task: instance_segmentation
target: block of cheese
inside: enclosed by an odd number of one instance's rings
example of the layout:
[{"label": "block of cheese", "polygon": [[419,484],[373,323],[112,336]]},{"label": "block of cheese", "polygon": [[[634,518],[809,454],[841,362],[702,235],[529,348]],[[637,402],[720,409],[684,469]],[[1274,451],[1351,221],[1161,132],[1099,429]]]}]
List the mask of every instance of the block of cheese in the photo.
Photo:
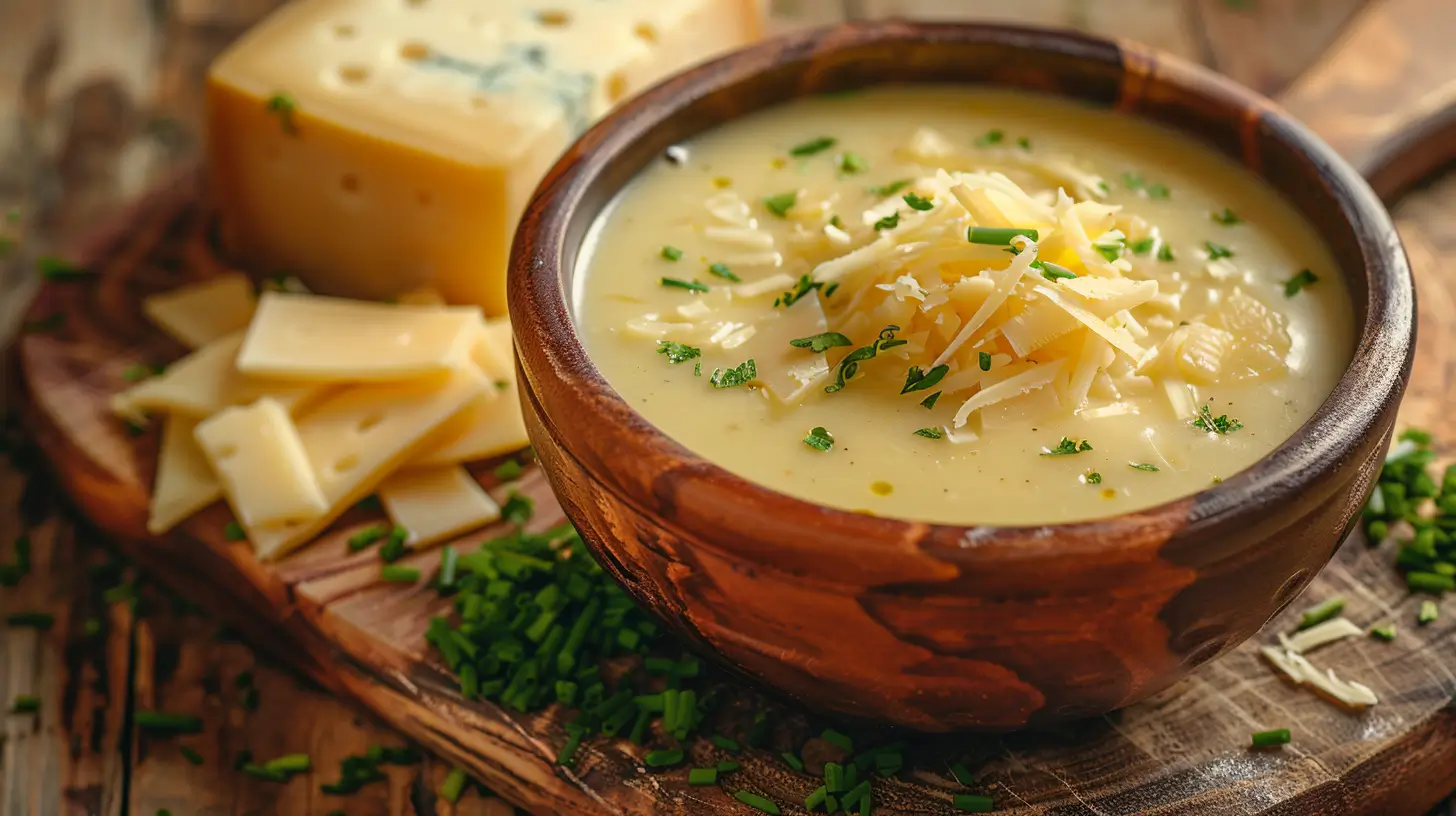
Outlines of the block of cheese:
[{"label": "block of cheese", "polygon": [[467,407],[460,422],[463,430],[454,437],[444,438],[412,459],[411,466],[435,467],[491,458],[525,448],[529,442],[524,424],[514,368],[510,323],[503,319],[489,322],[472,352],[472,359],[492,382],[491,393],[481,395]]},{"label": "block of cheese", "polygon": [[156,325],[186,347],[196,349],[227,335],[244,329],[252,317],[257,302],[253,283],[241,273],[228,273],[145,298],[142,306],[144,314]]},{"label": "block of cheese", "polygon": [[263,398],[248,406],[227,408],[197,425],[195,435],[239,522],[246,528],[277,528],[302,523],[321,516],[329,507],[304,451],[300,437],[286,410],[275,399]]},{"label": "block of cheese", "polygon": [[222,488],[194,436],[196,419],[182,416],[169,416],[163,427],[147,527],[152,534],[159,535],[222,497]]},{"label": "block of cheese", "polygon": [[464,468],[457,466],[448,467],[405,470],[391,476],[380,484],[377,493],[388,516],[394,524],[408,531],[407,544],[418,549],[484,526],[500,519],[502,510]]},{"label": "block of cheese", "polygon": [[328,511],[309,522],[271,529],[247,529],[248,536],[260,558],[273,559],[308,540],[346,509],[376,488],[380,482],[440,434],[457,432],[452,422],[470,402],[492,385],[474,365],[466,365],[440,376],[422,377],[395,383],[354,385],[328,396],[298,420],[297,426],[308,463],[326,499]]},{"label": "block of cheese", "polygon": [[262,269],[289,269],[316,292],[382,300],[421,286],[432,286],[453,303],[482,305],[490,315],[505,314],[505,261],[517,218],[544,173],[570,141],[613,104],[676,70],[755,39],[761,30],[762,0],[330,0],[296,0],[279,8],[221,55],[210,68],[206,95],[208,154],[225,241],[234,253]]},{"label": "block of cheese", "polygon": [[148,412],[168,412],[203,418],[230,406],[248,404],[266,395],[277,401],[291,414],[296,414],[327,389],[326,385],[310,382],[294,382],[247,376],[238,372],[235,363],[245,335],[239,331],[216,340],[175,362],[161,374],[144,380],[112,398],[112,409],[121,416],[138,421]]},{"label": "block of cheese", "polygon": [[365,381],[394,380],[445,372],[465,363],[480,332],[481,316],[474,307],[447,307],[376,303],[280,292],[264,293],[237,357],[237,369],[247,375],[294,380],[333,381]]}]

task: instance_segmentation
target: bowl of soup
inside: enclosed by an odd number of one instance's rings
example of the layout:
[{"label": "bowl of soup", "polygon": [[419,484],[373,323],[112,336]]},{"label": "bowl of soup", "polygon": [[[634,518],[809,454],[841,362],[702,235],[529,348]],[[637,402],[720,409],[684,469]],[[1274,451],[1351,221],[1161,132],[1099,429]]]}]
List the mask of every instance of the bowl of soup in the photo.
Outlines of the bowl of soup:
[{"label": "bowl of soup", "polygon": [[1249,637],[1305,587],[1354,524],[1378,471],[1412,361],[1415,293],[1392,221],[1365,183],[1323,143],[1253,92],[1163,54],[1068,32],[892,21],[843,26],[761,44],[677,76],[617,110],[569,149],[528,206],[513,249],[509,296],[531,439],[566,510],[604,565],[635,598],[706,653],[817,710],[929,730],[1022,728],[1104,713],[1146,698]]}]

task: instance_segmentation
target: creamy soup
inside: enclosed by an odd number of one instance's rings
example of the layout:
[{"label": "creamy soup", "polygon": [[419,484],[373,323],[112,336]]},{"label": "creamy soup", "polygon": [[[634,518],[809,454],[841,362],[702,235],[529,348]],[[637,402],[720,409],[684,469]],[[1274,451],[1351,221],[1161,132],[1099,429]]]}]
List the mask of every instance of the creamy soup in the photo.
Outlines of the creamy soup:
[{"label": "creamy soup", "polygon": [[1328,251],[1297,211],[1244,169],[1188,139],[1148,124],[1051,98],[987,90],[886,87],[786,104],[720,127],[668,152],[623,191],[595,225],[579,260],[574,299],[579,332],[596,366],[635,409],[684,446],[746,478],[801,498],[854,511],[946,523],[1034,524],[1088,519],[1143,508],[1201,490],[1246,468],[1294,433],[1328,395],[1352,354],[1351,301]]}]

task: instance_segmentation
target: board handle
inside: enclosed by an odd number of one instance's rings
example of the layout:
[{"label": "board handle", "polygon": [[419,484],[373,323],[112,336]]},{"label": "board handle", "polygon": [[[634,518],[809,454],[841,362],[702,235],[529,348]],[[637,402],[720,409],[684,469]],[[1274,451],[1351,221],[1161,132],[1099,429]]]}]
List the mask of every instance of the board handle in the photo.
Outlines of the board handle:
[{"label": "board handle", "polygon": [[1456,4],[1450,0],[1381,0],[1360,13],[1326,54],[1283,93],[1281,103],[1331,145],[1369,180],[1376,193],[1389,203],[1411,185],[1456,158]]}]

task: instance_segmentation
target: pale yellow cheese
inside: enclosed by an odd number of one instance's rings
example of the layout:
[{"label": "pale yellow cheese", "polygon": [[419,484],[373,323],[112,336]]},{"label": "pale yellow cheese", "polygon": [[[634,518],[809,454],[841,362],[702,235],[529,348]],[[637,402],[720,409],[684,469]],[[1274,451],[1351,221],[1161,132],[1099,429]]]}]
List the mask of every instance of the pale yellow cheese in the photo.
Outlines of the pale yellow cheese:
[{"label": "pale yellow cheese", "polygon": [[465,363],[480,332],[481,318],[478,310],[470,307],[438,307],[372,303],[270,291],[263,296],[237,357],[237,369],[245,374],[291,380],[332,381],[394,380],[447,371]]},{"label": "pale yellow cheese", "polygon": [[244,274],[229,273],[145,298],[142,305],[144,314],[156,325],[186,347],[196,349],[246,327],[256,307],[256,296],[253,284]]},{"label": "pale yellow cheese", "polygon": [[406,543],[413,547],[423,547],[484,526],[499,519],[501,515],[500,508],[463,467],[455,466],[401,471],[380,483],[377,493],[392,523],[410,532]]},{"label": "pale yellow cheese", "polygon": [[172,364],[162,374],[145,380],[113,397],[112,406],[115,412],[129,419],[138,420],[148,412],[168,412],[203,418],[229,406],[246,404],[264,396],[274,399],[290,413],[296,413],[327,389],[324,384],[309,382],[291,382],[248,376],[238,372],[235,364],[244,336],[241,331],[216,340]]},{"label": "pale yellow cheese", "polygon": [[[238,41],[212,65],[207,88],[208,149],[224,239],[234,252],[260,268],[289,269],[317,292],[384,299],[421,286],[434,286],[451,302],[480,304],[492,315],[505,313],[505,260],[518,216],[545,171],[574,137],[617,101],[684,66],[753,40],[761,30],[760,0],[434,0],[298,0],[281,7]],[[269,99],[280,92],[292,99],[291,111],[270,110]]]},{"label": "pale yellow cheese", "polygon": [[522,449],[529,444],[513,366],[510,324],[503,320],[489,322],[484,332],[483,339],[472,352],[472,359],[491,381],[492,388],[479,396],[465,409],[459,424],[464,429],[453,437],[448,437],[411,459],[411,466],[436,467],[486,459]]},{"label": "pale yellow cheese", "polygon": [[165,533],[179,523],[222,497],[222,488],[194,436],[197,420],[182,416],[170,416],[164,424],[158,457],[147,528],[154,535]]},{"label": "pale yellow cheese", "polygon": [[297,428],[310,470],[315,474],[327,504],[328,511],[310,521],[275,529],[247,529],[248,535],[260,557],[272,560],[308,540],[433,440],[434,434],[454,431],[452,420],[474,399],[493,385],[472,365],[466,365],[441,376],[424,377],[398,383],[354,385],[328,397],[298,420]]},{"label": "pale yellow cheese", "polygon": [[222,485],[223,491],[240,523],[250,529],[265,529],[300,523],[321,516],[329,507],[311,468],[298,433],[283,406],[275,400],[264,398],[248,406],[227,408],[197,425],[194,436]]}]

